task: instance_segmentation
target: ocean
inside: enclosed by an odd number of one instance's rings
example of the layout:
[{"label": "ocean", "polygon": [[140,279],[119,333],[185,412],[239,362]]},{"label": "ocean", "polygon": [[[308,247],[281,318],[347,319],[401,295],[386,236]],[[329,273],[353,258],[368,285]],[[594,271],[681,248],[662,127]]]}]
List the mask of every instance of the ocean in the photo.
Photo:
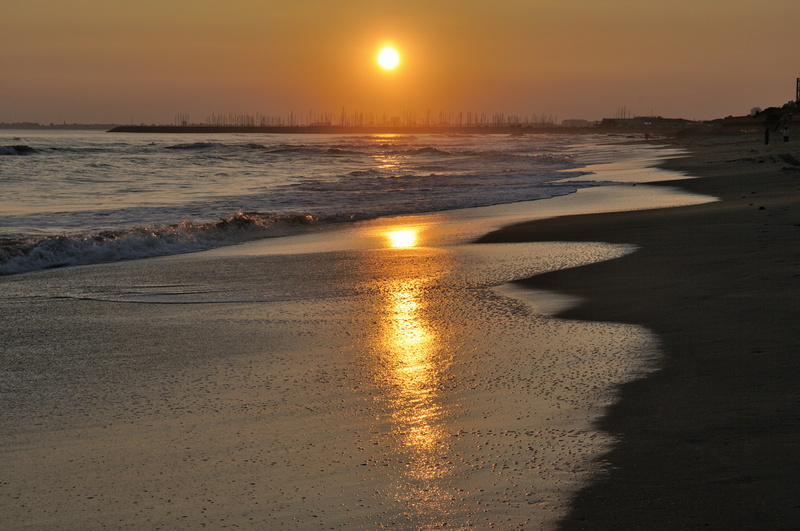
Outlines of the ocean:
[{"label": "ocean", "polygon": [[616,442],[596,425],[621,383],[640,377],[658,365],[658,338],[642,327],[620,323],[569,321],[553,316],[577,299],[513,286],[516,279],[625,256],[636,248],[599,242],[470,243],[495,228],[538,217],[698,203],[711,200],[643,182],[686,177],[652,167],[655,160],[675,153],[609,136],[452,136],[166,135],[17,131],[0,137],[0,373],[0,512],[12,526],[43,528],[141,528],[380,529],[555,529],[576,491],[603,470],[603,456]]},{"label": "ocean", "polygon": [[587,174],[582,165],[621,153],[620,138],[564,135],[321,135],[249,134],[177,135],[108,133],[101,131],[25,131],[0,132],[0,274],[10,274],[64,266],[98,263],[198,251],[261,238],[281,236],[333,224],[391,216],[545,199],[572,193],[581,188],[603,183],[575,178]]}]

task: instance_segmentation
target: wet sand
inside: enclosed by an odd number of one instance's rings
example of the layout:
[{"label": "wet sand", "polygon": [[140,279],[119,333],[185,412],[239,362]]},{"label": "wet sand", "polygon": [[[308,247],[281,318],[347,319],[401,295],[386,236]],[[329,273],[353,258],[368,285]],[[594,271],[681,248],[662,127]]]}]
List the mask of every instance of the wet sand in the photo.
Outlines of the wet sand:
[{"label": "wet sand", "polygon": [[800,409],[798,313],[800,210],[800,142],[764,144],[760,135],[742,135],[686,138],[677,142],[691,151],[691,157],[669,161],[666,165],[704,178],[679,182],[684,189],[720,197],[721,202],[663,210],[561,218],[517,225],[487,236],[483,241],[599,241],[635,244],[640,250],[619,259],[538,276],[523,282],[528,286],[571,294],[585,302],[559,314],[565,318],[635,323],[655,332],[663,352],[660,369],[646,378],[621,386],[620,399],[598,425],[619,441],[603,459],[607,470],[579,493],[561,529],[797,529],[800,522]]},{"label": "wet sand", "polygon": [[[479,245],[467,243],[494,228],[532,217],[709,201],[663,187],[625,186],[593,189],[548,201],[375,221],[348,228],[176,257],[50,271],[0,278],[3,346],[1,391],[3,436],[0,442],[0,507],[4,528],[167,528],[234,527],[278,529],[341,528],[551,528],[566,515],[571,495],[604,467],[599,458],[615,440],[592,425],[614,399],[616,386],[650,372],[659,352],[659,339],[640,325],[564,320],[547,314],[565,306],[563,296],[510,289],[509,281],[626,255],[634,249],[627,243],[542,243]],[[642,170],[639,159],[620,164],[613,171],[674,178]]]}]

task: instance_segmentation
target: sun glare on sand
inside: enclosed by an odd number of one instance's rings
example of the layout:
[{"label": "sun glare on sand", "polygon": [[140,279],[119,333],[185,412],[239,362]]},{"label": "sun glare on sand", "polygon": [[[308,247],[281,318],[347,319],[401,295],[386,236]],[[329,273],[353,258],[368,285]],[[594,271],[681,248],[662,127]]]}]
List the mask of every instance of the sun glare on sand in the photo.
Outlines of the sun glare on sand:
[{"label": "sun glare on sand", "polygon": [[419,230],[415,228],[409,228],[407,229],[400,229],[387,232],[386,234],[390,247],[395,248],[407,248],[416,247],[418,240]]},{"label": "sun glare on sand", "polygon": [[398,67],[400,60],[400,54],[394,47],[386,46],[381,49],[378,54],[377,59],[379,66],[385,70],[393,70]]}]

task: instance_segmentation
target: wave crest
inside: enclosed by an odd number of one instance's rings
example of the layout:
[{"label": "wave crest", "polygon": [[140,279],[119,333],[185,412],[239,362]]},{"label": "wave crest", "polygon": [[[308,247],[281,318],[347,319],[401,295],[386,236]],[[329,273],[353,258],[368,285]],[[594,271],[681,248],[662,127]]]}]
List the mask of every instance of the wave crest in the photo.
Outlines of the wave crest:
[{"label": "wave crest", "polygon": [[105,231],[89,235],[63,235],[41,238],[0,238],[0,275],[6,275],[69,266],[94,264],[202,251],[215,247],[239,243],[265,237],[285,235],[299,225],[307,225],[318,221],[314,216],[303,214],[277,216],[255,213],[240,213],[214,223],[197,224],[187,221],[165,227],[140,227],[125,231]]},{"label": "wave crest", "polygon": [[0,155],[26,155],[31,154],[36,152],[37,150],[29,146],[25,145],[11,145],[9,146],[0,146]]}]

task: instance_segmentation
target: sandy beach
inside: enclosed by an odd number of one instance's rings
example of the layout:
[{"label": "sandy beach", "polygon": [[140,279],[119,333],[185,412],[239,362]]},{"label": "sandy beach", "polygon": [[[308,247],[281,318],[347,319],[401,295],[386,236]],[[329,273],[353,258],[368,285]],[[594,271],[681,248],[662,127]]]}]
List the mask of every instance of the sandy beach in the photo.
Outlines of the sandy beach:
[{"label": "sandy beach", "polygon": [[718,196],[722,201],[704,205],[654,211],[556,219],[519,225],[491,235],[484,241],[515,241],[580,240],[634,243],[640,250],[623,258],[531,278],[526,285],[573,294],[585,302],[561,314],[570,319],[608,320],[640,324],[657,335],[663,352],[660,370],[644,379],[621,386],[621,399],[599,425],[619,441],[607,457],[608,470],[581,491],[561,529],[796,529],[800,521],[798,447],[800,428],[798,417],[797,299],[798,261],[800,152],[797,142],[765,144],[759,135],[684,138],[678,143],[691,151],[691,157],[669,161],[666,165],[704,178],[680,182],[688,190]]},{"label": "sandy beach", "polygon": [[[790,528],[797,519],[795,449],[797,429],[792,290],[797,278],[791,243],[800,223],[792,207],[799,188],[795,144],[760,146],[755,135],[680,140],[692,156],[667,161],[668,173],[644,170],[640,159],[605,167],[621,176],[627,171],[668,183],[594,188],[546,201],[373,221],[347,228],[187,255],[2,277],[3,423],[0,505],[5,529],[194,528],[308,529],[313,528],[485,529],[620,528]],[[677,181],[678,171],[705,177]]]}]

